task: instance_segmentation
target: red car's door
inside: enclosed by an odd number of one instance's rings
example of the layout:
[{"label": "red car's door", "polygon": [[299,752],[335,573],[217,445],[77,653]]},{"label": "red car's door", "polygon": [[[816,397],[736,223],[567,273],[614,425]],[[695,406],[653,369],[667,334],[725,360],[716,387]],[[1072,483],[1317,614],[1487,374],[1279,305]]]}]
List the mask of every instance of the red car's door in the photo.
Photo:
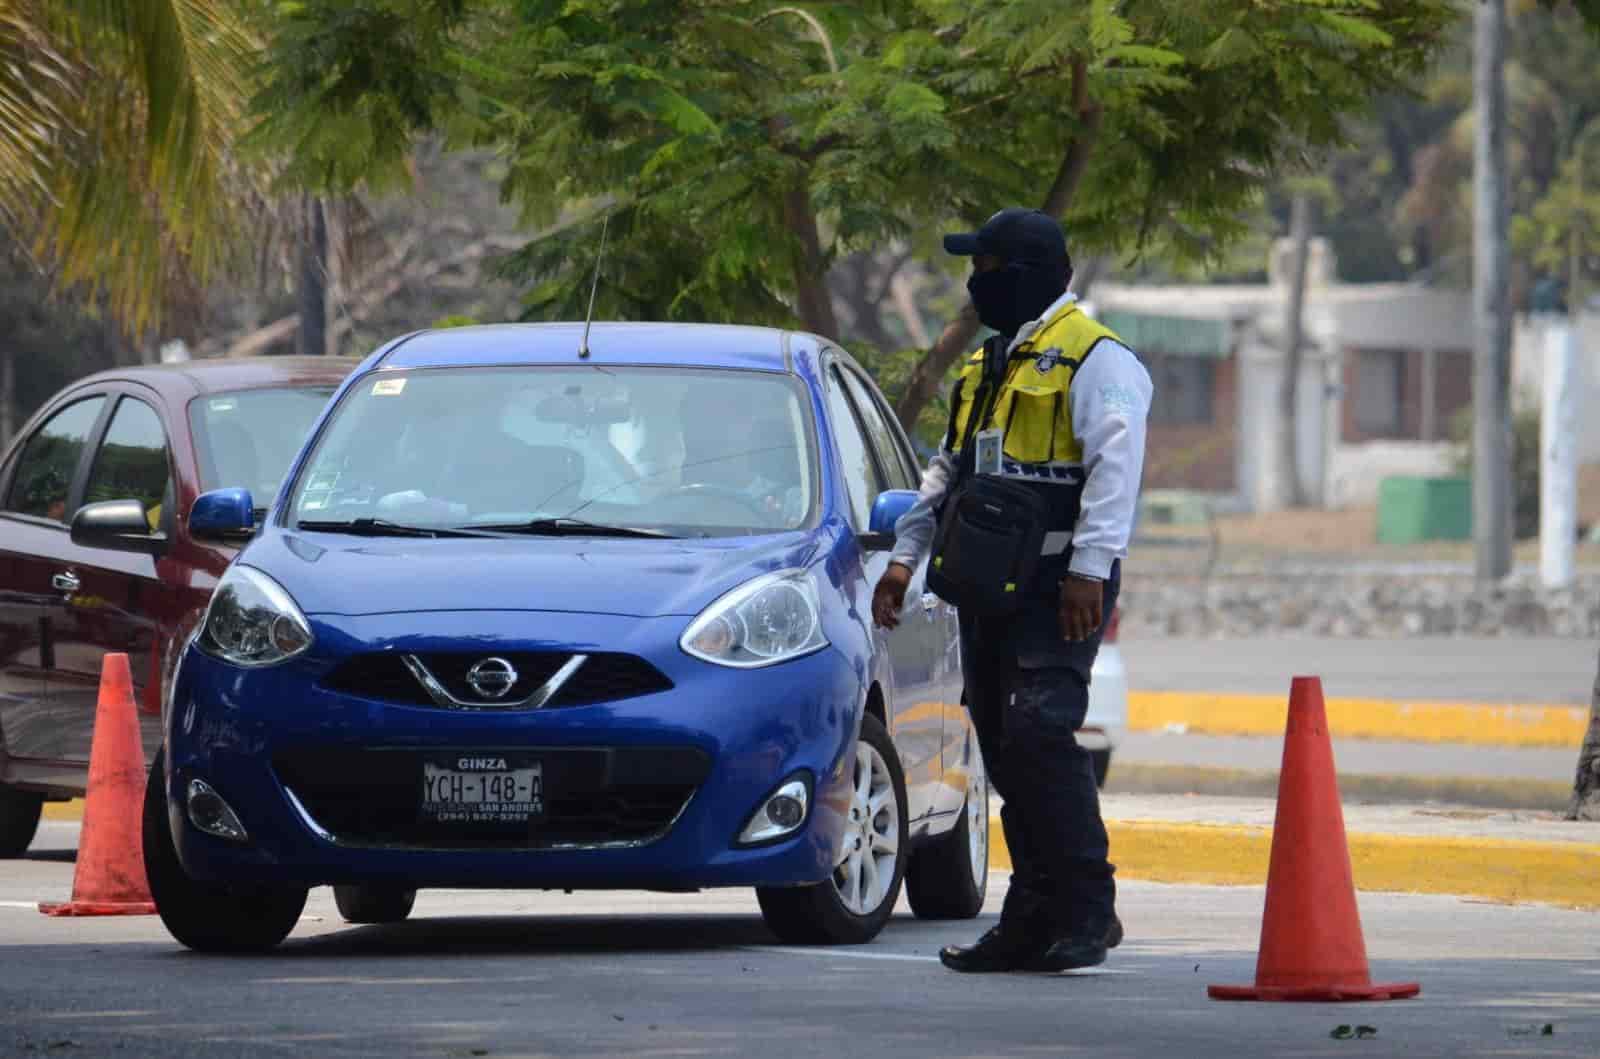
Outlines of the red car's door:
[{"label": "red car's door", "polygon": [[[149,554],[82,546],[69,542],[62,558],[76,588],[67,596],[66,619],[55,644],[56,660],[51,697],[58,700],[71,728],[93,730],[103,658],[107,652],[125,653],[129,658],[148,760],[160,742],[161,659],[164,649],[160,618],[172,611],[174,588],[160,577],[157,558]],[[121,394],[93,454],[82,491],[82,504],[113,500],[138,500],[147,508],[151,530],[172,539],[173,480],[170,451],[161,417],[149,403],[129,394]],[[87,761],[87,743],[79,749]]]},{"label": "red car's door", "polygon": [[0,633],[0,734],[9,757],[43,763],[86,760],[93,727],[64,711],[57,697],[60,635],[73,623],[67,601],[77,589],[68,556],[71,549],[67,524],[69,506],[80,490],[91,442],[107,412],[108,398],[104,393],[75,394],[50,413],[19,447],[5,473],[5,495],[0,504]]}]

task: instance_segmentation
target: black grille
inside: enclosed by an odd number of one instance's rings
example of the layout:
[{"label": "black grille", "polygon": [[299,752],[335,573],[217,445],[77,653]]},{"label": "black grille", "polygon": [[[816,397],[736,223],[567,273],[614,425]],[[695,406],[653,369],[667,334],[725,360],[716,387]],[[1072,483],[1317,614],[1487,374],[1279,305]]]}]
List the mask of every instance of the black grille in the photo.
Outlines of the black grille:
[{"label": "black grille", "polygon": [[570,844],[587,845],[651,840],[663,834],[707,775],[710,760],[699,750],[677,747],[579,749],[557,748],[499,749],[492,754],[540,761],[544,773],[545,815],[528,825],[470,825],[423,822],[418,818],[423,761],[437,753],[369,749],[284,751],[273,759],[277,774],[319,825],[343,843],[421,848],[498,848],[533,849]]},{"label": "black grille", "polygon": [[[430,652],[414,655],[451,695],[463,702],[491,707],[519,701],[528,698],[573,656],[564,652],[504,652],[492,656],[481,653]],[[592,653],[545,707],[550,708],[607,702],[668,690],[673,684],[647,661],[632,655],[616,653]],[[376,700],[415,705],[435,705],[432,698],[398,653],[361,654],[345,661],[322,681],[329,690]],[[497,699],[485,698],[466,682],[469,669],[488,656],[506,659],[516,670],[519,678],[507,694]]]}]

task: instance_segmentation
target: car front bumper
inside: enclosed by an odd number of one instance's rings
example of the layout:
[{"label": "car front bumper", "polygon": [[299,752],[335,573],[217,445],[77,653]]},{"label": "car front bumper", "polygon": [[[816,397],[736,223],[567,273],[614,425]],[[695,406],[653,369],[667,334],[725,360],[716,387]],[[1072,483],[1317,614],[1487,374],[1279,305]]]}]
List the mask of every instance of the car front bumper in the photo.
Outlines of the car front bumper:
[{"label": "car front bumper", "polygon": [[[418,887],[691,889],[730,886],[811,884],[828,878],[849,809],[852,754],[865,690],[847,660],[831,648],[766,669],[741,671],[701,662],[677,650],[683,620],[582,616],[582,644],[575,641],[572,615],[480,614],[338,618],[338,627],[318,623],[318,644],[348,636],[368,650],[439,650],[485,627],[514,627],[522,644],[582,652],[598,642],[646,658],[673,682],[666,691],[592,705],[517,711],[459,710],[385,702],[329,690],[321,681],[338,659],[306,656],[275,667],[244,671],[190,647],[179,672],[169,724],[166,782],[175,843],[186,870],[197,880],[271,882],[296,885],[383,882]],[[407,774],[420,786],[420,759],[443,752],[502,753],[545,762],[547,805],[562,800],[561,777],[584,777],[587,821],[576,838],[542,835],[538,829],[488,845],[373,834],[350,822],[367,818],[349,800],[369,796],[392,818],[405,812]],[[799,775],[812,790],[806,822],[793,834],[754,848],[736,842],[748,820],[780,783]],[[627,778],[653,785],[661,826],[641,835],[639,823],[609,835],[592,801],[613,796]],[[180,797],[195,778],[212,787],[236,813],[249,838],[239,843],[199,831],[189,820]],[[677,783],[682,796],[674,811],[659,797],[665,782]],[[614,811],[619,821],[630,811],[625,797]]]}]

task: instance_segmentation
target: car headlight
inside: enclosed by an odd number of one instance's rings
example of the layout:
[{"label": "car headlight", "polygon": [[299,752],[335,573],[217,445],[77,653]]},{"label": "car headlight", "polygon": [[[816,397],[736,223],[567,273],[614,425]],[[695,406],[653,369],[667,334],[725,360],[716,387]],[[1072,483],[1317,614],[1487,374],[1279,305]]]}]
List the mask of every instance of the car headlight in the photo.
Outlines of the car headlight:
[{"label": "car headlight", "polygon": [[268,576],[250,567],[235,565],[225,573],[214,592],[196,643],[206,653],[235,665],[250,668],[267,666],[283,662],[305,651],[312,644],[312,633],[308,622],[285,589]]},{"label": "car headlight", "polygon": [[821,629],[819,596],[813,578],[803,570],[790,570],[760,576],[716,600],[689,625],[679,642],[684,651],[707,662],[739,668],[759,668],[793,659],[828,646]]}]

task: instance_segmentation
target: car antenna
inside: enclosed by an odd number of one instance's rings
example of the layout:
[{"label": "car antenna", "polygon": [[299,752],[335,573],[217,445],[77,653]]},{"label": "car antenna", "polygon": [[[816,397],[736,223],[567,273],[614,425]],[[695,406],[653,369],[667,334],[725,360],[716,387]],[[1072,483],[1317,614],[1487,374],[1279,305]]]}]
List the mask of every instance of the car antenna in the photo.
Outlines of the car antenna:
[{"label": "car antenna", "polygon": [[606,237],[609,221],[609,212],[603,219],[602,234],[599,251],[597,255],[588,308],[586,315],[585,327],[578,355],[580,359],[587,359],[591,353],[588,343],[596,292],[604,253]]}]

